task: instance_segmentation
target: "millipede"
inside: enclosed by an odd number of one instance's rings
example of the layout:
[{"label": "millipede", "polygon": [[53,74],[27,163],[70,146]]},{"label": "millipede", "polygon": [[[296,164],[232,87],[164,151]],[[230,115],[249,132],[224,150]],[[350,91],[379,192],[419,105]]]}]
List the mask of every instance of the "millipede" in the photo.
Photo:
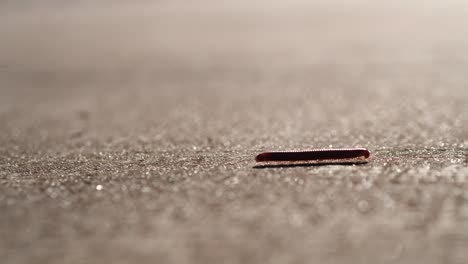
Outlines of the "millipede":
[{"label": "millipede", "polygon": [[262,152],[255,157],[255,162],[263,164],[268,164],[272,163],[279,164],[283,163],[287,164],[302,163],[310,164],[333,163],[365,163],[369,161],[370,153],[366,148],[344,148],[342,149],[318,149],[295,151]]}]

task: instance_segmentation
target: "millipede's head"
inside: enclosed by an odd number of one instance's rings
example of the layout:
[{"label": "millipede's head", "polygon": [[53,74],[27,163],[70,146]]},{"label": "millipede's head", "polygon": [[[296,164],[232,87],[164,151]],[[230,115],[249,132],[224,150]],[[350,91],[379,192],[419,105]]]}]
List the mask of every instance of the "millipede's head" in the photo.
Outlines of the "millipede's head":
[{"label": "millipede's head", "polygon": [[369,150],[365,149],[362,149],[363,153],[365,157],[365,158],[369,158],[370,157],[370,153]]}]

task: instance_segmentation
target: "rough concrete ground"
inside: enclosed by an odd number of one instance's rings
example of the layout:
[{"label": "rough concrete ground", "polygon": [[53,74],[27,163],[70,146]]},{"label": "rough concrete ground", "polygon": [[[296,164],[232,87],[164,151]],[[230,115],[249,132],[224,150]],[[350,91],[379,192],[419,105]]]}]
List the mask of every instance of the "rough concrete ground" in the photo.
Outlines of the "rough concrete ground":
[{"label": "rough concrete ground", "polygon": [[[64,3],[58,1],[2,2],[0,10],[0,256],[1,263],[466,263],[468,242],[468,74],[468,4],[453,0],[443,4],[427,1],[388,3],[371,1],[315,2],[297,0],[290,3],[215,1],[197,5],[178,2],[92,2]],[[369,147],[373,161],[361,166],[324,166],[254,169],[253,156],[261,151],[330,147]]]}]

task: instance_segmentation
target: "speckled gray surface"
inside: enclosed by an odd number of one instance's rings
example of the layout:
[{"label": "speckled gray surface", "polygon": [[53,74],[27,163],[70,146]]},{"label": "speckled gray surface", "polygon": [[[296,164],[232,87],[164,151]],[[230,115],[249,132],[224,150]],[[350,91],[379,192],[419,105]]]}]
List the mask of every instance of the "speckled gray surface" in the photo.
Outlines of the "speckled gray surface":
[{"label": "speckled gray surface", "polygon": [[[465,26],[468,8],[463,2],[450,1],[442,8],[436,3],[422,2],[393,4],[361,1],[352,3],[295,1],[285,6],[264,1],[237,3],[217,2],[199,6],[176,2],[100,3],[84,2],[64,4],[48,0],[41,5],[4,2],[0,12],[0,204],[0,263],[466,263],[468,242],[468,103],[468,33]],[[253,157],[260,151],[331,147],[368,147],[372,153],[371,163],[357,166],[322,166],[254,169]]]}]

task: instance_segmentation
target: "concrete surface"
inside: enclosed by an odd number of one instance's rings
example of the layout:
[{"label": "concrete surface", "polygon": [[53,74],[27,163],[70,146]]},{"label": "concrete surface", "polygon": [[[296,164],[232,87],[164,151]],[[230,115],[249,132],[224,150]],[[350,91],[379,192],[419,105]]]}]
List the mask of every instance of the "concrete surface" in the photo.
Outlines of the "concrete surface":
[{"label": "concrete surface", "polygon": [[[389,3],[374,1],[289,1],[248,1],[207,1],[195,4],[178,1],[100,1],[2,1],[0,12],[0,263],[466,263],[468,256],[468,117],[468,5],[461,1],[402,1]],[[330,147],[368,147],[373,161],[361,166],[323,166],[255,169],[253,159],[259,151]]]}]

